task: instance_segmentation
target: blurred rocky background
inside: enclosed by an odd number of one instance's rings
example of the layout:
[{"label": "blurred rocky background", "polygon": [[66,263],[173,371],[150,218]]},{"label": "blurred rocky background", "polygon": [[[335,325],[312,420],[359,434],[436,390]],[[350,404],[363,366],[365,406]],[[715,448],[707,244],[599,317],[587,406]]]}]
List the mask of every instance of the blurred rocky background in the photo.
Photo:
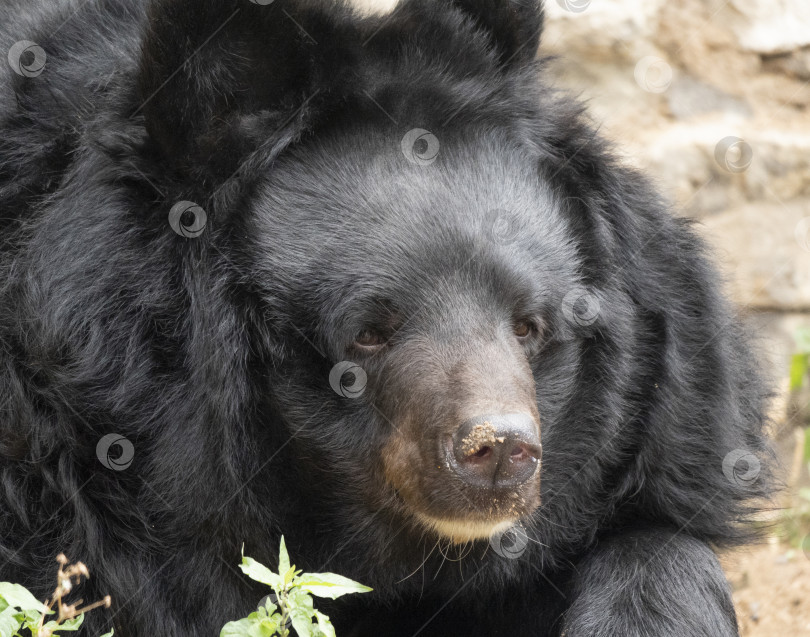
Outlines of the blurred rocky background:
[{"label": "blurred rocky background", "polygon": [[[652,176],[672,202],[676,214],[691,217],[713,246],[731,294],[760,340],[760,348],[777,393],[772,408],[773,432],[788,487],[765,522],[773,527],[771,545],[724,557],[745,637],[810,637],[810,484],[804,431],[808,423],[807,361],[810,356],[810,0],[546,0],[547,21],[540,54],[558,56],[548,64],[556,85],[580,97],[604,135],[616,141],[617,153]],[[354,0],[370,10],[385,10],[397,3],[392,0]]]},{"label": "blurred rocky background", "polygon": [[[695,218],[716,251],[734,300],[748,313],[762,337],[766,356],[784,398],[790,359],[795,350],[794,334],[801,326],[810,324],[810,2],[806,0],[578,0],[548,1],[548,22],[541,51],[560,56],[550,65],[557,83],[585,99],[592,117],[627,160],[654,177],[680,214]],[[775,418],[784,420],[784,399],[775,405]]]},{"label": "blurred rocky background", "polygon": [[714,248],[729,290],[756,334],[776,391],[772,408],[773,434],[788,487],[764,522],[773,526],[771,545],[724,557],[745,637],[810,636],[810,513],[807,429],[808,423],[807,355],[810,350],[810,0],[547,0],[547,25],[540,53],[558,56],[549,66],[557,84],[586,100],[592,118],[626,160],[653,177],[679,214],[692,218]]}]

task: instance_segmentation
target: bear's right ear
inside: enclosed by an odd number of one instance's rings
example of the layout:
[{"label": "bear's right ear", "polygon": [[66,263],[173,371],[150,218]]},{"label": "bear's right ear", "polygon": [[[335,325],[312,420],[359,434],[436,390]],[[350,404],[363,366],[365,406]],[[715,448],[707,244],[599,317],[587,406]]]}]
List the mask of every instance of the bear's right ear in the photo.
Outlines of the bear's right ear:
[{"label": "bear's right ear", "polygon": [[171,165],[207,183],[228,177],[239,165],[241,159],[261,145],[271,148],[291,142],[304,129],[327,94],[352,83],[344,76],[352,70],[354,20],[349,10],[341,4],[307,0],[154,0],[150,7],[140,63],[138,85],[140,104],[135,112],[143,115],[148,133]]},{"label": "bear's right ear", "polygon": [[533,59],[537,52],[544,20],[543,0],[448,0],[454,5],[473,18],[480,28],[490,34],[502,64],[509,66],[518,66]]}]

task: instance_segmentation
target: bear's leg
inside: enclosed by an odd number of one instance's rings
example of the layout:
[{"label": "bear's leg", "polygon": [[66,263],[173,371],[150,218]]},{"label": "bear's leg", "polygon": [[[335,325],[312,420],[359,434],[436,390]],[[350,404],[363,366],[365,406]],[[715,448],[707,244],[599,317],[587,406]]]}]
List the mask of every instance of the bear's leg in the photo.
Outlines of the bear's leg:
[{"label": "bear's leg", "polygon": [[715,554],[705,543],[674,531],[649,530],[626,533],[603,541],[580,561],[574,583],[572,601],[565,618],[563,637],[738,637],[736,617],[727,582]]}]

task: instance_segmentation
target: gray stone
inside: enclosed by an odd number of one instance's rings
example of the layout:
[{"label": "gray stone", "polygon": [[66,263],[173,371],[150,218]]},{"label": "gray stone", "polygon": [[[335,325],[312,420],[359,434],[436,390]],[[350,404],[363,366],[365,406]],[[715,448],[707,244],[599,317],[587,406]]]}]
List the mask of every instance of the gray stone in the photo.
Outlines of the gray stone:
[{"label": "gray stone", "polygon": [[810,44],[810,3],[805,0],[730,0],[728,6],[724,8],[721,15],[728,20],[728,24],[737,36],[742,49],[763,53],[784,52]]},{"label": "gray stone", "polygon": [[715,112],[733,113],[748,117],[753,114],[751,107],[744,101],[706,83],[686,75],[681,75],[676,77],[665,94],[670,110],[676,119],[684,120],[708,113]]}]

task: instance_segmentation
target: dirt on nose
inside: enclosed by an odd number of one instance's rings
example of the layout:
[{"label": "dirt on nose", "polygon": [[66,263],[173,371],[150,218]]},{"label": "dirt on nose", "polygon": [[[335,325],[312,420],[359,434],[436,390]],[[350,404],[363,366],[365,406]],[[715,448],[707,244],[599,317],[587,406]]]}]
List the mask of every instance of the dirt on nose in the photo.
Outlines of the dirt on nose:
[{"label": "dirt on nose", "polygon": [[466,436],[462,439],[460,447],[461,452],[465,455],[471,455],[476,453],[484,447],[493,445],[505,442],[505,436],[496,436],[496,427],[489,421],[485,421],[475,425]]}]

